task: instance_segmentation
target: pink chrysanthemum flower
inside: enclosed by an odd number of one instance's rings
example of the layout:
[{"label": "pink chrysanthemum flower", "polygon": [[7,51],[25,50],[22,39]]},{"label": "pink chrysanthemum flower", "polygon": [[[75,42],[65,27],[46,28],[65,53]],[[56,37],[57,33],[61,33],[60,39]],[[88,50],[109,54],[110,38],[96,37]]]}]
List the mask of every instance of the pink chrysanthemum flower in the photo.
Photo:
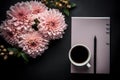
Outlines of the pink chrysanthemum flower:
[{"label": "pink chrysanthemum flower", "polygon": [[36,14],[41,13],[47,10],[48,9],[45,5],[38,1],[31,1],[29,2],[30,4],[30,9],[32,10],[32,14]]},{"label": "pink chrysanthemum flower", "polygon": [[45,5],[38,1],[28,1],[30,2],[25,1],[27,2],[22,2],[18,3],[13,6],[10,7],[10,10],[7,11],[7,16],[8,16],[6,20],[0,26],[0,35],[2,35],[5,40],[10,44],[14,46],[17,46],[23,49],[24,52],[34,58],[36,58],[36,56],[40,55],[49,47],[47,47],[49,40],[53,39],[57,39],[62,38],[63,34],[64,34],[64,30],[67,28],[67,24],[65,23],[65,19],[61,12],[58,11],[60,10],[54,9],[49,9],[48,11],[48,7],[45,6]]},{"label": "pink chrysanthemum flower", "polygon": [[62,38],[62,33],[63,35],[65,28],[66,30],[67,24],[65,23],[65,19],[61,12],[58,11],[60,10],[54,9],[49,9],[51,10],[44,12],[45,13],[41,14],[41,18],[40,23],[38,27],[40,32],[42,32],[44,36],[48,38],[49,39],[57,39]]},{"label": "pink chrysanthemum flower", "polygon": [[7,11],[7,15],[10,19],[11,18],[19,20],[23,20],[26,19],[29,14],[31,13],[30,10],[29,6],[24,2],[18,3],[20,2],[17,3],[13,6],[11,6],[9,11]]},{"label": "pink chrysanthemum flower", "polygon": [[24,51],[29,55],[34,58],[36,58],[36,56],[41,55],[44,51],[45,50],[49,47],[47,47],[48,43],[48,39],[47,41],[46,39],[41,36],[43,35],[40,35],[40,34],[36,32],[32,32],[32,33],[23,34],[21,37],[22,39],[19,43],[19,47],[23,48],[23,52]]},{"label": "pink chrysanthemum flower", "polygon": [[24,22],[16,20],[16,21],[12,19],[11,19],[7,21],[9,21],[9,23],[11,23],[13,25],[16,30],[22,32],[20,33],[26,32],[33,31],[32,26],[34,23],[35,25],[34,21],[29,19],[29,21],[24,20]]},{"label": "pink chrysanthemum flower", "polygon": [[5,40],[10,44],[13,45],[17,45],[19,41],[19,36],[21,33],[21,32],[16,30],[14,26],[11,24],[10,25],[8,21],[4,21],[2,25],[1,26],[1,34],[0,35],[2,35]]}]

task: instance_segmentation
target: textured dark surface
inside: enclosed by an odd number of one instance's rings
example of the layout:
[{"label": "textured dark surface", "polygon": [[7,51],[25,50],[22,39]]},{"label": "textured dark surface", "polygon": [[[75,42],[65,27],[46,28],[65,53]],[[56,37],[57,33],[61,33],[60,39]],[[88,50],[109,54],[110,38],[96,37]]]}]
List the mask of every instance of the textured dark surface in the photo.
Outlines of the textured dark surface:
[{"label": "textured dark surface", "polygon": [[[79,79],[83,79],[94,80],[91,78],[102,79],[109,79],[114,76],[113,75],[118,73],[119,68],[118,64],[118,60],[117,62],[119,56],[118,55],[120,52],[120,43],[117,43],[120,41],[119,28],[120,25],[119,20],[119,15],[118,11],[120,10],[116,0],[70,0],[77,4],[77,7],[72,10],[70,16],[89,17],[95,17],[93,16],[100,17],[111,17],[111,71],[110,75],[106,75],[102,74],[98,75],[88,74],[70,74],[70,62],[68,58],[68,52],[70,48],[71,36],[71,21],[70,17],[67,17],[66,20],[67,24],[69,25],[67,31],[66,29],[65,34],[63,38],[58,40],[52,41],[49,46],[49,49],[45,51],[45,53],[40,57],[34,60],[32,59],[31,58],[30,63],[26,64],[22,63],[22,61],[17,59],[12,59],[9,61],[4,63],[0,61],[0,80],[6,79],[7,78],[11,80],[13,79],[20,80],[27,80],[25,79],[32,80],[68,80],[72,79],[75,80],[79,78]],[[8,10],[10,6],[11,5],[12,5],[19,1],[27,1],[25,0],[0,0],[0,24],[1,22],[1,21],[5,20],[6,12],[6,10]],[[1,38],[0,39],[2,42]],[[2,78],[4,79],[1,79]]]}]

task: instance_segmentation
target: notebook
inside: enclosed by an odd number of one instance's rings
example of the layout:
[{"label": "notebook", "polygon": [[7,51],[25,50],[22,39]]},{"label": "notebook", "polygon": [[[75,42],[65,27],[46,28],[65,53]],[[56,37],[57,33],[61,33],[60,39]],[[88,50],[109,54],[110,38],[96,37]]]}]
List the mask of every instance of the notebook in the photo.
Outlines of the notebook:
[{"label": "notebook", "polygon": [[91,58],[89,63],[91,64],[91,68],[86,68],[85,66],[81,67],[73,66],[75,65],[71,64],[71,73],[94,73],[94,36],[98,37],[97,38],[97,52],[96,56],[97,54],[96,67],[96,73],[99,74],[103,73],[108,74],[110,73],[110,18],[108,17],[72,17],[72,21],[71,36],[71,47],[77,44],[83,44],[87,46],[90,50],[91,54]]}]

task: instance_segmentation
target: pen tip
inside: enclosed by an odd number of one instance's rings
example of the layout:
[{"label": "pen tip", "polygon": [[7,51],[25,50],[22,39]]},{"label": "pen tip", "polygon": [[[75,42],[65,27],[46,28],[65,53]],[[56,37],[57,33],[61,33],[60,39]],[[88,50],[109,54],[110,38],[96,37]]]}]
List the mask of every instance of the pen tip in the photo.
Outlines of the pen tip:
[{"label": "pen tip", "polygon": [[96,35],[93,37],[96,38]]}]

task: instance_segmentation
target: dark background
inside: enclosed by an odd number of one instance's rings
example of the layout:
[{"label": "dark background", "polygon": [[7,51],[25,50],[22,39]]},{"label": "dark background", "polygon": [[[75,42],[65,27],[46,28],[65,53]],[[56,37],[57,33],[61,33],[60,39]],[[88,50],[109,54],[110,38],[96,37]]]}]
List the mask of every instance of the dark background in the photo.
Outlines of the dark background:
[{"label": "dark background", "polygon": [[[109,80],[113,79],[118,76],[120,66],[118,64],[120,63],[118,59],[120,56],[119,57],[120,51],[120,42],[119,44],[120,38],[119,32],[120,22],[119,17],[120,19],[120,12],[119,14],[120,9],[119,2],[116,0],[70,0],[77,4],[77,7],[72,10],[71,9],[71,13],[69,17],[66,17],[66,21],[68,25],[69,25],[67,30],[66,30],[63,38],[58,40],[52,41],[49,46],[49,49],[45,51],[45,53],[40,57],[35,58],[37,59],[30,59],[30,63],[26,64],[22,61],[22,59],[11,58],[7,61],[0,61],[0,80],[10,79],[11,80],[13,79],[18,80],[81,80],[79,79],[85,80],[83,79],[91,80],[96,79],[94,80],[102,79]],[[110,74],[99,74],[95,75],[91,74],[70,74],[70,62],[68,58],[68,54],[71,44],[71,17],[74,17],[72,16],[81,17],[111,17],[111,28],[110,39],[111,45],[110,49],[111,53],[110,52],[111,58],[110,56],[111,61],[109,62],[111,62],[110,69],[111,67]],[[8,10],[10,6],[20,1],[28,1],[26,0],[0,0],[0,24],[6,17],[6,10]],[[1,37],[0,36],[0,41],[3,43],[5,43]]]}]

